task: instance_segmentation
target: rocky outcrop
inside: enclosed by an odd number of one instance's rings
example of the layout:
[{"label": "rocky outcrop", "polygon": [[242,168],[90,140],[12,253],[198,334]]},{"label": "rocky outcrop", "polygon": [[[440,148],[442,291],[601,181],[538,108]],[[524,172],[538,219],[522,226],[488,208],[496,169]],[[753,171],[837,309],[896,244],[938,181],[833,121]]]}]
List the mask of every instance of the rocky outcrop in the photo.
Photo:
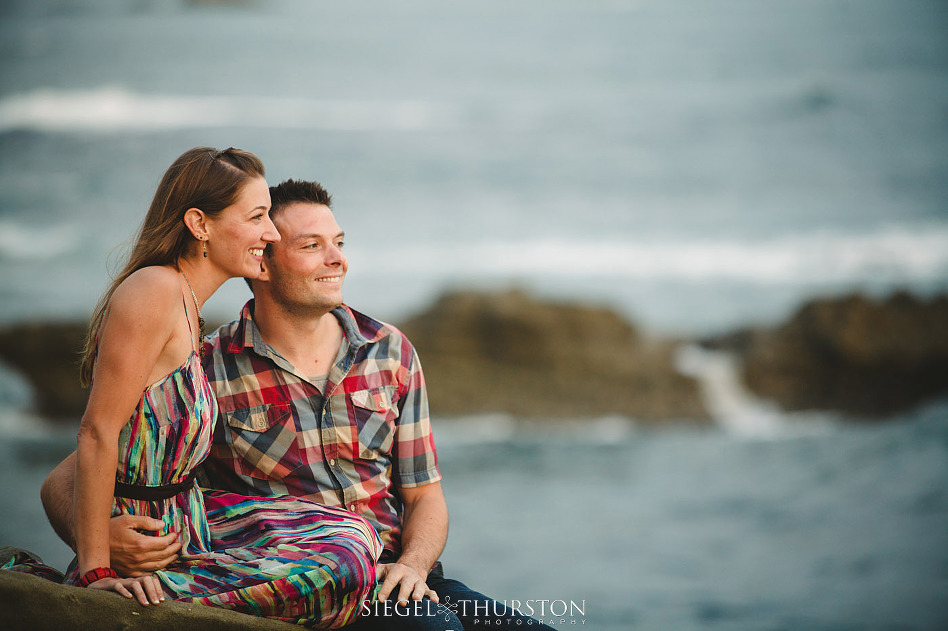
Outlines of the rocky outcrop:
[{"label": "rocky outcrop", "polygon": [[[428,309],[400,326],[418,348],[429,385],[432,414],[441,417],[502,411],[518,417],[586,418],[619,414],[644,421],[706,420],[708,416],[695,381],[676,371],[672,355],[680,341],[648,338],[610,309],[540,301],[516,290],[498,294],[448,293]],[[744,383],[758,396],[774,400],[786,410],[829,409],[865,417],[884,417],[948,392],[948,295],[926,301],[902,292],[879,302],[860,295],[810,301],[785,323],[771,329],[746,329],[703,342],[710,346],[731,349],[742,358]],[[77,361],[86,325],[78,323],[29,323],[0,329],[0,361],[20,371],[35,389],[36,411],[48,418],[80,418],[88,393],[78,385]]]},{"label": "rocky outcrop", "polygon": [[427,378],[432,415],[445,416],[479,413],[504,412],[521,417],[586,418],[608,415],[622,415],[646,421],[705,420],[709,417],[700,400],[697,383],[674,370],[672,341],[647,340],[613,311],[603,308],[542,302],[517,290],[498,294],[456,293],[443,296],[428,310],[400,325],[419,351]]},{"label": "rocky outcrop", "polygon": [[302,627],[284,622],[255,617],[227,610],[193,604],[171,601],[145,607],[116,593],[62,585],[36,576],[0,569],[0,627],[10,631],[60,631],[74,629],[92,629],[103,631],[134,629],[144,631],[173,629],[177,631],[298,631]]},{"label": "rocky outcrop", "polygon": [[0,360],[23,374],[33,387],[36,412],[46,417],[55,419],[62,418],[78,419],[84,411],[88,393],[79,383],[78,363],[88,324],[65,322],[19,324],[0,330]]},{"label": "rocky outcrop", "polygon": [[774,400],[786,410],[832,409],[863,417],[881,417],[910,408],[928,399],[948,393],[948,297],[944,296],[925,301],[905,293],[898,293],[885,300],[875,301],[861,295],[810,301],[784,324],[769,330],[745,330],[714,341],[716,345],[729,347],[743,356],[743,377],[749,388],[760,396]]}]

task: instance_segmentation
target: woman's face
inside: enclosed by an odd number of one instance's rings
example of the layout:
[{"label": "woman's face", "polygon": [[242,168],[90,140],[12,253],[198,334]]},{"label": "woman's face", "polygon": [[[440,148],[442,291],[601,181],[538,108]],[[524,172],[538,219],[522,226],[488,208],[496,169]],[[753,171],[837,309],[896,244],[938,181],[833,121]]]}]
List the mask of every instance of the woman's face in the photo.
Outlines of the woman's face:
[{"label": "woman's face", "polygon": [[269,243],[279,241],[280,235],[269,218],[270,198],[268,186],[264,178],[256,177],[247,181],[241,189],[235,202],[221,211],[216,217],[207,219],[207,246],[208,258],[230,277],[244,277],[255,278],[260,275],[260,264],[265,246]]}]

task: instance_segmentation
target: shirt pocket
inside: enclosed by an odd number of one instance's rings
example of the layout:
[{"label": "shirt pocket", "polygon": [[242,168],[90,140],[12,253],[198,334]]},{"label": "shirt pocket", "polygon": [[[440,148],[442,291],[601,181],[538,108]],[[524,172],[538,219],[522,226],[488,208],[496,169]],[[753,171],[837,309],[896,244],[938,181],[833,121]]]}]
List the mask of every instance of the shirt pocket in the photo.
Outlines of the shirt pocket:
[{"label": "shirt pocket", "polygon": [[296,426],[290,403],[272,403],[253,407],[237,409],[225,412],[229,442],[236,458],[235,467],[238,473],[263,480],[280,480],[302,465]]},{"label": "shirt pocket", "polygon": [[393,402],[396,386],[384,386],[355,391],[348,394],[352,407],[352,415],[357,426],[359,446],[359,457],[363,459],[374,459],[380,455],[390,453],[393,444],[395,423],[397,412]]}]

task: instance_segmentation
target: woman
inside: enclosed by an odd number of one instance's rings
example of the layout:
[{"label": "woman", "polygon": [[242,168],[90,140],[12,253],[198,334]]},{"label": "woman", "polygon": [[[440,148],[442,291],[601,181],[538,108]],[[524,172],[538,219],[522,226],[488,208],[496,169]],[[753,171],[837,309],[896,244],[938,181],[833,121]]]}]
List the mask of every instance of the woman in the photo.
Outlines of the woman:
[{"label": "woman", "polygon": [[[164,174],[126,266],[103,296],[92,319],[80,375],[92,387],[78,434],[74,504],[77,558],[70,577],[76,584],[136,597],[145,605],[170,597],[329,628],[352,622],[375,586],[375,561],[382,548],[370,524],[350,513],[291,498],[235,498],[213,509],[214,532],[227,533],[225,539],[212,540],[202,495],[194,483],[194,468],[208,455],[217,405],[200,363],[203,334],[202,304],[227,278],[259,276],[264,247],[280,238],[268,215],[270,201],[263,166],[254,155],[233,148],[222,151],[201,147],[183,153]],[[180,531],[183,557],[167,568],[147,577],[123,578],[109,568],[109,518],[119,514],[145,515],[165,521],[166,532]]]}]

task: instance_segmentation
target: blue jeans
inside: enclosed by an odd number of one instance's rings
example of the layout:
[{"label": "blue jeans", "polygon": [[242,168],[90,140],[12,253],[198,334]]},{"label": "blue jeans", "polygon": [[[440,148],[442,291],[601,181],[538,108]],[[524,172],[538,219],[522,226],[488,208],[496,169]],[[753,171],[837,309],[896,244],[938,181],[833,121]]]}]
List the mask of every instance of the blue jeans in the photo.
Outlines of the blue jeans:
[{"label": "blue jeans", "polygon": [[517,629],[524,631],[543,629],[552,631],[552,628],[480,593],[472,590],[457,580],[444,578],[439,563],[426,579],[426,584],[438,594],[440,603],[435,603],[426,598],[421,601],[412,601],[406,606],[396,606],[392,596],[388,601],[375,603],[372,614],[364,614],[360,620],[346,629],[353,631],[492,631],[496,629]]}]

